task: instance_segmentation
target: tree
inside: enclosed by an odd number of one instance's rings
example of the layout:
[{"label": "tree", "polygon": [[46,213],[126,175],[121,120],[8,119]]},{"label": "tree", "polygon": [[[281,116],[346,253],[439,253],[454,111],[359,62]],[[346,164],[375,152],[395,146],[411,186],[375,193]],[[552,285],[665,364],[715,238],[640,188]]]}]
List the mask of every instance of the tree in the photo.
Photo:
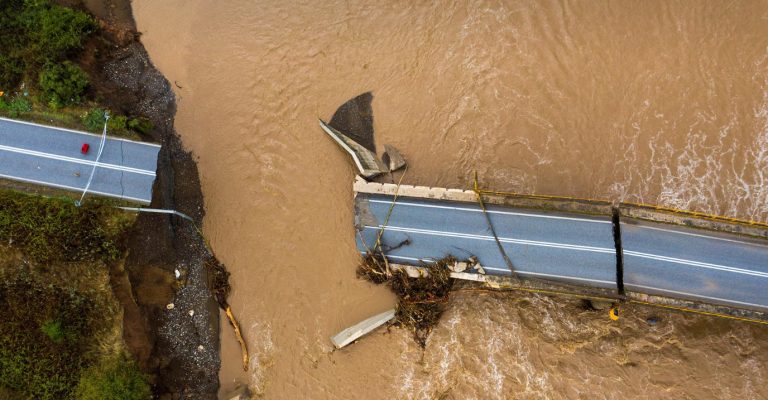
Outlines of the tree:
[{"label": "tree", "polygon": [[36,80],[40,69],[47,64],[60,62],[69,57],[82,48],[86,39],[97,27],[95,21],[86,13],[50,3],[48,0],[0,0],[0,88],[7,90],[13,89],[23,80]]},{"label": "tree", "polygon": [[81,103],[81,97],[89,83],[87,74],[77,66],[67,61],[60,64],[47,64],[41,72],[38,83],[42,91],[41,98],[53,109],[59,108],[67,105]]}]

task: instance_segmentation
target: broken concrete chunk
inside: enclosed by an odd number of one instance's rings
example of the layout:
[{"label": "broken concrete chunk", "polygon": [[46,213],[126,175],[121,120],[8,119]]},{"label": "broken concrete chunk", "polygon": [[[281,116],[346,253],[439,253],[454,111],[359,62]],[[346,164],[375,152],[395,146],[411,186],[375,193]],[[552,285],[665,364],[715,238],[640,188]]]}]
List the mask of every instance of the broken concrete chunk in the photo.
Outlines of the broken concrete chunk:
[{"label": "broken concrete chunk", "polygon": [[322,129],[353,158],[353,160],[361,175],[367,178],[370,178],[388,171],[385,165],[377,158],[375,154],[343,133],[335,129],[320,119],[319,123]]},{"label": "broken concrete chunk", "polygon": [[358,339],[362,336],[370,332],[389,321],[395,317],[395,309],[391,309],[383,313],[376,315],[358,323],[342,331],[331,338],[331,340],[336,348],[342,348]]},{"label": "broken concrete chunk", "polygon": [[480,274],[486,275],[486,272],[482,266],[478,263],[474,266],[474,269]]},{"label": "broken concrete chunk", "polygon": [[468,269],[469,266],[467,262],[462,262],[458,261],[460,262],[456,262],[453,264],[449,264],[449,269],[454,272],[462,272]]},{"label": "broken concrete chunk", "polygon": [[382,158],[385,164],[386,164],[390,171],[395,171],[405,166],[406,165],[406,161],[399,151],[394,147],[388,144],[385,144],[385,151]]}]

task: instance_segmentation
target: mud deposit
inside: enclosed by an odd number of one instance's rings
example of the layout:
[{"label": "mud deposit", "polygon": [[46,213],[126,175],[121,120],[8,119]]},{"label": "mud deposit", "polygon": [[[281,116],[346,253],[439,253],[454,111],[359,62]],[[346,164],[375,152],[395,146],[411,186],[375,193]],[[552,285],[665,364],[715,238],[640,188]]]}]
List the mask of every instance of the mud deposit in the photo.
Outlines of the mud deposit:
[{"label": "mud deposit", "polygon": [[602,313],[585,310],[580,303],[537,296],[457,294],[422,351],[404,330],[381,331],[344,350],[333,352],[328,337],[346,326],[391,307],[395,299],[386,290],[356,279],[351,182],[355,171],[347,158],[318,128],[316,117],[329,118],[338,105],[362,92],[372,91],[377,144],[394,143],[411,162],[405,183],[467,188],[475,169],[487,187],[522,192],[644,202],[762,221],[768,217],[768,2],[638,2],[463,1],[450,3],[350,1],[339,2],[134,0],[132,4],[141,38],[156,66],[172,84],[178,103],[175,125],[186,147],[196,155],[206,210],[204,231],[232,274],[231,304],[240,318],[251,352],[251,372],[240,371],[239,348],[228,326],[222,325],[222,385],[225,390],[242,381],[267,398],[588,398],[755,399],[768,397],[764,380],[768,370],[768,331],[764,327],[629,307],[617,323]]}]

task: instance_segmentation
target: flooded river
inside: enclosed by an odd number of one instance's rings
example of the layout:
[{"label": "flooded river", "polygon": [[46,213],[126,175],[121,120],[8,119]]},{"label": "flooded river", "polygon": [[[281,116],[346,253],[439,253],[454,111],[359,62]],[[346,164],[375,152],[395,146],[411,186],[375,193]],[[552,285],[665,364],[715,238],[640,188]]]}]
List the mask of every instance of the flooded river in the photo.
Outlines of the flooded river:
[{"label": "flooded river", "polygon": [[[457,294],[423,352],[404,331],[379,332],[342,351],[332,352],[329,336],[363,318],[391,307],[395,299],[386,290],[355,279],[352,183],[355,171],[348,157],[317,127],[317,117],[328,118],[346,99],[372,90],[377,142],[395,144],[411,163],[405,183],[468,188],[473,170],[489,188],[534,193],[637,201],[768,222],[768,1],[672,1],[557,2],[553,1],[247,1],[133,0],[134,15],[151,58],[173,85],[179,101],[175,127],[198,160],[207,211],[204,230],[219,258],[231,269],[233,289],[230,299],[251,349],[251,371],[240,371],[239,349],[229,326],[222,325],[222,390],[242,382],[269,399],[403,398],[630,399],[643,398],[698,399],[768,399],[768,327],[631,307],[614,323],[602,313],[585,311],[578,302],[537,296]],[[657,324],[645,322],[651,315],[661,318]]]}]

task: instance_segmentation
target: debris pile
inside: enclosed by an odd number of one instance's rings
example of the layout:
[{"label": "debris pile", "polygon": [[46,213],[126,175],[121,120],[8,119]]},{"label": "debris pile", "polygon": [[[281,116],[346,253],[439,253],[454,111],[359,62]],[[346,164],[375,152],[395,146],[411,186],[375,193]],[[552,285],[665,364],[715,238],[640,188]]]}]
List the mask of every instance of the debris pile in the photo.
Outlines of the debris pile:
[{"label": "debris pile", "polygon": [[386,283],[398,297],[398,305],[396,311],[396,320],[395,324],[409,329],[413,332],[414,340],[423,348],[431,331],[438,322],[443,312],[453,285],[453,281],[450,276],[451,267],[458,262],[454,257],[449,256],[430,264],[424,266],[425,272],[421,277],[413,278],[403,269],[394,270],[390,269],[384,256],[380,253],[368,253],[362,259],[357,271],[357,276],[376,284]]}]

